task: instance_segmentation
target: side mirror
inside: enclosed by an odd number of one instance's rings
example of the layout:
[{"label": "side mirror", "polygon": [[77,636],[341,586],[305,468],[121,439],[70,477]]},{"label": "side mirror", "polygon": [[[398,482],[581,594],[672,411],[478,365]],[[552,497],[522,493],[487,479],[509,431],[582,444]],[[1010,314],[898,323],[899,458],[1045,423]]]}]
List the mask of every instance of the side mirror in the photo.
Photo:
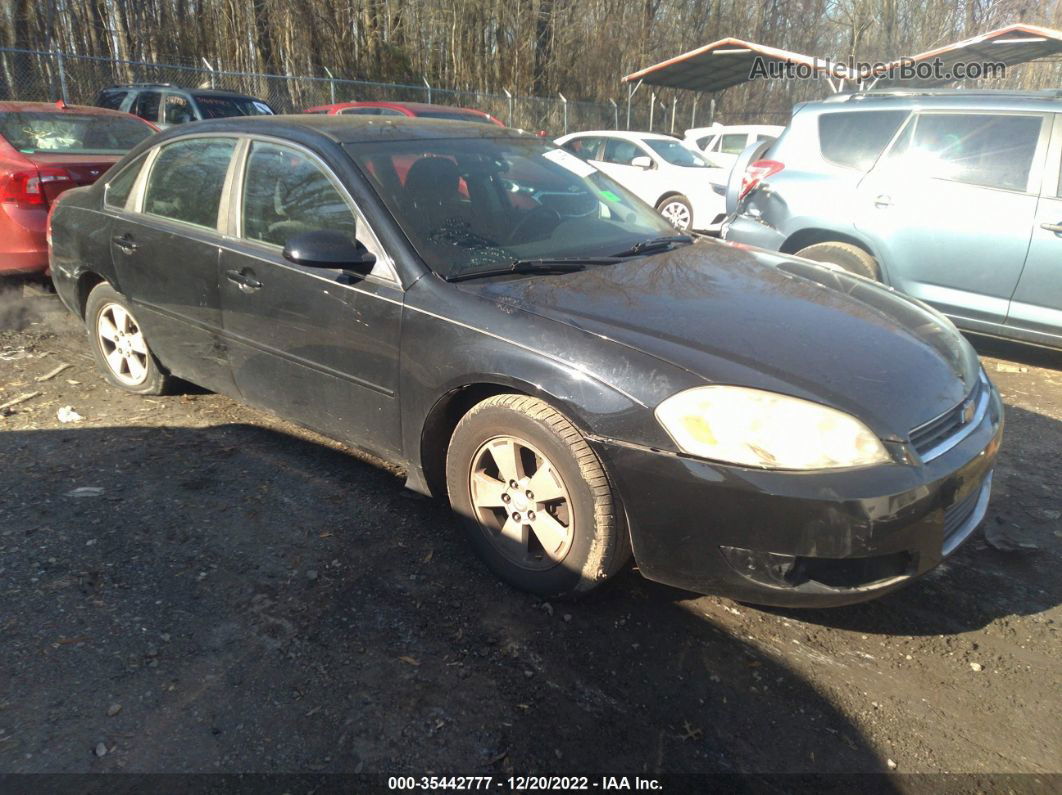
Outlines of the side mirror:
[{"label": "side mirror", "polygon": [[652,159],[646,155],[635,156],[630,162],[630,165],[645,170],[651,169],[653,165]]},{"label": "side mirror", "polygon": [[342,233],[332,230],[316,230],[298,234],[288,239],[283,250],[283,256],[293,263],[307,267],[313,267],[348,270],[365,276],[371,271],[376,258],[359,242]]}]

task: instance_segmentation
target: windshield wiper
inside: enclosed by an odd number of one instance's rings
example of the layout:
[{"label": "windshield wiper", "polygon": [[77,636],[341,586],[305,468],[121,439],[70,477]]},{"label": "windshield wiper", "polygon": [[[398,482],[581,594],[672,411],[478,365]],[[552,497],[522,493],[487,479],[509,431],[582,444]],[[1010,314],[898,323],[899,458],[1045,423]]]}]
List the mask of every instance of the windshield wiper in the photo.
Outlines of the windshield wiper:
[{"label": "windshield wiper", "polygon": [[587,265],[604,264],[612,264],[617,261],[617,257],[603,256],[599,257],[547,258],[518,260],[502,267],[470,271],[451,275],[444,277],[447,281],[454,282],[480,278],[513,274],[544,273],[561,273],[572,272],[584,269]]},{"label": "windshield wiper", "polygon": [[639,242],[629,248],[614,255],[619,258],[635,256],[643,254],[659,249],[666,248],[673,244],[683,243],[686,244],[693,242],[693,238],[688,235],[674,235],[655,238]]}]

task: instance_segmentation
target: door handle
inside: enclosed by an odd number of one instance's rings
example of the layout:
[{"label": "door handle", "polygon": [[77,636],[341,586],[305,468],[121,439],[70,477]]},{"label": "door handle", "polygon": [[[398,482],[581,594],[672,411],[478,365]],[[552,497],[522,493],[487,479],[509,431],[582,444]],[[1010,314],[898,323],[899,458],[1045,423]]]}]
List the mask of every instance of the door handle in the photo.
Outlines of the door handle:
[{"label": "door handle", "polygon": [[249,269],[240,270],[230,269],[225,271],[226,278],[231,282],[236,284],[242,289],[246,291],[252,291],[262,288],[262,283],[256,279],[253,272]]},{"label": "door handle", "polygon": [[1058,234],[1062,234],[1062,224],[1041,223],[1040,225],[1042,229]]},{"label": "door handle", "polygon": [[127,233],[120,236],[116,236],[112,237],[112,242],[121,250],[126,254],[132,254],[138,247],[131,236]]},{"label": "door handle", "polygon": [[886,194],[880,194],[874,200],[874,206],[880,208],[886,208],[893,205],[892,197]]}]

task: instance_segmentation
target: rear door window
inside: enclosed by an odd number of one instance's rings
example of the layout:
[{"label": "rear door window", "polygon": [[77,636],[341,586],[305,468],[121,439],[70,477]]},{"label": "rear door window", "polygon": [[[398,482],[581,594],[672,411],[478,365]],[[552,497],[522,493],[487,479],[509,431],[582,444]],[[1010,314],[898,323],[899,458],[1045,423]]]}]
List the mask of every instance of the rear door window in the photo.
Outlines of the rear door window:
[{"label": "rear door window", "polygon": [[909,113],[905,110],[884,111],[847,111],[824,113],[818,119],[820,150],[824,158],[836,164],[865,171],[870,169]]},{"label": "rear door window", "polygon": [[157,122],[161,98],[161,92],[152,90],[142,90],[137,96],[133,112],[138,116],[152,122]]},{"label": "rear door window", "polygon": [[987,187],[1019,191],[1027,190],[1029,175],[1039,139],[1043,118],[1035,115],[920,113],[889,152],[889,163],[921,176],[944,179]]},{"label": "rear door window", "polygon": [[625,165],[629,165],[634,158],[645,153],[633,142],[624,139],[614,138],[609,138],[606,142],[602,159],[605,162]]},{"label": "rear door window", "polygon": [[181,140],[164,146],[155,161],[148,179],[144,203],[144,212],[161,217],[209,228],[215,228],[226,175],[236,142],[229,138],[208,137]]},{"label": "rear door window", "polygon": [[195,114],[188,97],[180,94],[167,93],[163,105],[163,122],[173,125],[187,123],[195,120]]},{"label": "rear door window", "polygon": [[572,153],[585,160],[597,159],[602,141],[602,139],[597,137],[578,137],[570,140],[563,144],[563,148]]}]

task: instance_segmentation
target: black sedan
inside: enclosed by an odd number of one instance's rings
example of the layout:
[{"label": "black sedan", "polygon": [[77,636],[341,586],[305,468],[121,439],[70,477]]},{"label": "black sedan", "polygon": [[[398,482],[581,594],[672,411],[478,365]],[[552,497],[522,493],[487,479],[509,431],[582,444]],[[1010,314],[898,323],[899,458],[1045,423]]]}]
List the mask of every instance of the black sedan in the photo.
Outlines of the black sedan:
[{"label": "black sedan", "polygon": [[51,273],[64,304],[86,322],[90,345],[107,381],[136,394],[161,394],[179,377],[248,402],[403,466],[410,489],[449,499],[481,558],[507,582],[546,596],[573,595],[600,584],[634,557],[645,577],[693,590],[777,605],[834,605],[878,596],[931,569],[973,532],[985,515],[1002,427],[1002,403],[971,348],[941,314],[867,280],[812,262],[676,234],[654,211],[585,162],[536,138],[493,126],[411,119],[303,116],[209,121],[157,135],[130,152],[94,186],[67,192],[50,217]]}]

